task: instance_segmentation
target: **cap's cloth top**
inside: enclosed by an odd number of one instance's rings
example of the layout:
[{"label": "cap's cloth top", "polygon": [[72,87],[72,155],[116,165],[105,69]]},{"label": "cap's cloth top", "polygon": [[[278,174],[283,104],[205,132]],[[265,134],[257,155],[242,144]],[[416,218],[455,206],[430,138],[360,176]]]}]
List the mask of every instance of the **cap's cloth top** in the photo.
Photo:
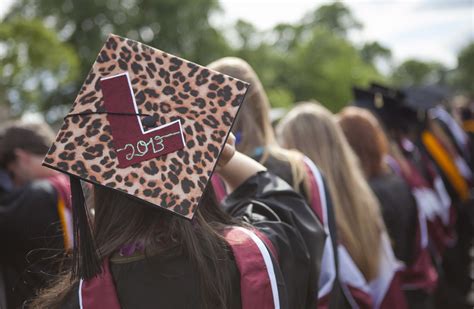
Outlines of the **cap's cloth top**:
[{"label": "cap's cloth top", "polygon": [[110,35],[92,68],[44,161],[45,165],[88,181],[124,192],[191,219],[212,173],[241,103],[249,85],[241,81],[163,52],[140,43],[114,35]]},{"label": "cap's cloth top", "polygon": [[406,96],[405,104],[411,108],[415,110],[428,110],[435,107],[440,104],[441,104],[449,98],[450,94],[449,90],[445,86],[440,85],[432,84],[434,85],[414,86],[408,87],[404,89]]},{"label": "cap's cloth top", "polygon": [[397,127],[407,122],[418,122],[416,112],[404,104],[402,100],[402,93],[391,92],[386,88],[377,84],[372,84],[371,89],[364,89],[356,87],[352,87],[354,98],[353,105],[363,108],[368,109],[377,115],[382,123],[387,127]]}]

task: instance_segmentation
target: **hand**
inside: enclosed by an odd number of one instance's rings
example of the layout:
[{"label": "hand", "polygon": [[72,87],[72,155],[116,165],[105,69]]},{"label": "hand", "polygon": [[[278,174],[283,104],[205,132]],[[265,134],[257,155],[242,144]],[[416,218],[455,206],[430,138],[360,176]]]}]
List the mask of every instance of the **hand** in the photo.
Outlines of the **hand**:
[{"label": "hand", "polygon": [[232,151],[231,155],[226,157],[230,158],[229,159],[226,164],[220,166],[217,170],[221,179],[225,183],[228,193],[232,192],[250,177],[261,171],[265,171],[267,169],[256,161],[245,155],[237,151],[232,147],[227,151]]},{"label": "hand", "polygon": [[235,147],[235,136],[231,133],[230,133],[223,150],[217,163],[216,170],[219,171],[223,167],[231,160],[235,153],[236,152]]}]

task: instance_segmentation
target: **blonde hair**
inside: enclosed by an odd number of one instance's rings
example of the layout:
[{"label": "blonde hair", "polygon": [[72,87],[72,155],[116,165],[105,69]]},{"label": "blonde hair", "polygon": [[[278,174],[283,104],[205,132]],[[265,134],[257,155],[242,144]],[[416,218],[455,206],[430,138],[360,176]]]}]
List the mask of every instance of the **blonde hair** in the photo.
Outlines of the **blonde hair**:
[{"label": "blonde hair", "polygon": [[274,145],[276,143],[274,134],[269,117],[271,107],[267,96],[264,90],[260,80],[255,72],[249,64],[242,59],[234,57],[227,57],[216,60],[208,65],[209,68],[249,83],[250,87],[248,91],[233,128],[234,132],[240,132],[243,138],[240,143],[236,146],[238,151],[247,154],[251,154],[257,147]]},{"label": "blonde hair", "polygon": [[271,108],[269,100],[261,82],[253,68],[243,59],[235,57],[224,57],[209,64],[207,67],[214,70],[249,83],[250,87],[245,97],[244,101],[234,124],[233,129],[234,133],[239,132],[242,138],[235,148],[239,151],[250,156],[255,155],[255,150],[259,147],[263,147],[263,154],[259,162],[263,164],[271,154],[277,159],[289,163],[293,180],[293,186],[296,191],[300,191],[299,183],[303,183],[306,191],[309,195],[307,176],[302,163],[302,156],[299,152],[286,150],[278,146],[269,116]]},{"label": "blonde hair", "polygon": [[357,158],[351,149],[334,117],[326,108],[315,102],[300,103],[281,121],[277,128],[278,137],[284,147],[297,149],[314,161],[322,171],[326,177],[334,208],[338,231],[342,242],[347,249],[355,263],[368,281],[374,279],[378,274],[381,233],[384,227],[379,208],[378,202],[367,183],[359,166]]}]

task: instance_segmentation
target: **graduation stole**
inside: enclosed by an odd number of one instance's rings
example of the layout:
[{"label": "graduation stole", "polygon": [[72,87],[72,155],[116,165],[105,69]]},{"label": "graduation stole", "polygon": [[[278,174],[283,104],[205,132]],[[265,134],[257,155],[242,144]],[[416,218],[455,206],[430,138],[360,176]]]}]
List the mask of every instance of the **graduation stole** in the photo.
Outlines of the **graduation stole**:
[{"label": "graduation stole", "polygon": [[[242,309],[252,309],[256,308],[267,309],[280,309],[280,297],[277,278],[278,271],[273,268],[278,265],[278,255],[271,241],[263,234],[257,230],[253,229],[252,230],[241,227],[230,227],[224,231],[223,236],[233,253],[237,267],[241,276],[240,280],[241,290]],[[97,276],[87,280],[81,279],[78,292],[80,309],[99,309],[103,308],[112,309],[120,309],[120,305],[117,293],[111,272],[108,259],[104,259],[102,267],[102,273]]]},{"label": "graduation stole", "polygon": [[335,248],[336,247],[335,240],[337,237],[335,232],[329,222],[328,213],[328,205],[326,197],[326,193],[322,176],[316,165],[308,157],[304,156],[303,158],[303,162],[306,169],[310,185],[311,199],[311,208],[321,222],[328,237],[326,240],[323,252],[323,257],[321,263],[321,273],[319,279],[319,285],[317,307],[320,308],[328,308],[331,301],[331,296],[337,277],[336,259],[337,259]]},{"label": "graduation stole", "polygon": [[64,248],[67,250],[71,250],[73,246],[72,216],[71,199],[70,193],[69,178],[63,174],[59,174],[52,177],[47,178],[50,183],[52,184],[56,191],[57,195],[57,208],[58,214],[60,221],[63,239]]},{"label": "graduation stole", "polygon": [[441,144],[431,132],[426,130],[422,132],[421,137],[422,142],[425,148],[441,170],[457,193],[460,199],[463,201],[467,199],[469,195],[469,188],[467,183],[459,171],[453,160],[448,153]]}]

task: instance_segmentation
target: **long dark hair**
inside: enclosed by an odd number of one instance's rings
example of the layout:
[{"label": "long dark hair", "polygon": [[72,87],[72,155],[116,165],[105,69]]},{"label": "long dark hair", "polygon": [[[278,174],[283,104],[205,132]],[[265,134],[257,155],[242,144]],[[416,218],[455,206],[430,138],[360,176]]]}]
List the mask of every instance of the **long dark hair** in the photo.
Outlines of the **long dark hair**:
[{"label": "long dark hair", "polygon": [[[230,273],[227,269],[221,267],[223,261],[229,260],[229,250],[220,232],[227,226],[237,224],[228,215],[221,210],[216,200],[213,187],[210,183],[204,192],[201,203],[192,221],[187,220],[160,209],[152,207],[140,201],[118,191],[99,186],[94,186],[94,206],[95,210],[94,227],[94,238],[102,259],[111,255],[125,244],[129,244],[139,241],[143,243],[145,248],[145,255],[154,254],[166,254],[177,251],[188,257],[197,270],[201,289],[201,299],[195,301],[201,303],[201,308],[227,308],[229,304],[229,296],[232,291]],[[62,305],[75,282],[71,282],[71,273],[67,272],[47,289],[43,290],[40,294],[30,305],[34,308],[57,308]]]}]

